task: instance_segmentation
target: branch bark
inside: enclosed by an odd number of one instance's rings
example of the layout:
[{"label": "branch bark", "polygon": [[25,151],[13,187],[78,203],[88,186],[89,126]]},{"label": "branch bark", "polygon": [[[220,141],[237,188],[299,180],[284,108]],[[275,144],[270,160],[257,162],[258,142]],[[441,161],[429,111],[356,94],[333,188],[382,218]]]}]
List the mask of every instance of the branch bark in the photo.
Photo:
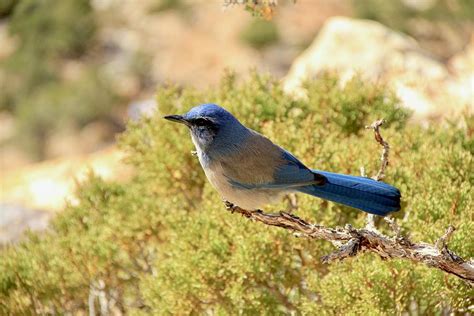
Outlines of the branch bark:
[{"label": "branch bark", "polygon": [[[474,286],[474,261],[461,258],[447,247],[447,242],[455,230],[454,226],[449,226],[445,233],[434,245],[422,242],[418,243],[412,242],[408,237],[402,236],[401,231],[395,220],[389,217],[384,218],[394,232],[394,236],[384,235],[375,228],[374,216],[368,215],[366,227],[357,229],[348,224],[343,228],[332,228],[309,223],[295,215],[282,211],[278,213],[266,213],[261,210],[251,211],[243,209],[225,201],[226,208],[233,213],[238,213],[251,220],[260,222],[266,225],[283,228],[291,231],[302,237],[329,241],[335,245],[343,244],[335,251],[323,257],[322,262],[327,263],[352,257],[364,252],[373,252],[385,259],[405,259],[439,269],[462,279]],[[390,146],[382,137],[379,129],[385,120],[378,120],[365,128],[374,130],[375,139],[383,148],[381,158],[381,167],[373,179],[379,181],[384,177],[388,162]],[[361,168],[362,176],[366,172]]]}]

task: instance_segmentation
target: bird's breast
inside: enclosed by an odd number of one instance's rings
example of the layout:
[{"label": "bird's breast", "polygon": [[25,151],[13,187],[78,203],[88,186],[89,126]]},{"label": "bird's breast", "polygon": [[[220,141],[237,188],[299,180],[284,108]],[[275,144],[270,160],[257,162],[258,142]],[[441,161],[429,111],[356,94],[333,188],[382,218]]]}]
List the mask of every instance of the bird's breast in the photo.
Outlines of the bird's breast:
[{"label": "bird's breast", "polygon": [[198,153],[199,159],[207,178],[212,185],[220,194],[222,198],[242,208],[249,210],[256,210],[267,204],[274,202],[280,198],[285,192],[268,189],[250,189],[240,188],[233,185],[230,182],[229,176],[227,175],[225,165],[217,161],[213,161],[202,152]]}]

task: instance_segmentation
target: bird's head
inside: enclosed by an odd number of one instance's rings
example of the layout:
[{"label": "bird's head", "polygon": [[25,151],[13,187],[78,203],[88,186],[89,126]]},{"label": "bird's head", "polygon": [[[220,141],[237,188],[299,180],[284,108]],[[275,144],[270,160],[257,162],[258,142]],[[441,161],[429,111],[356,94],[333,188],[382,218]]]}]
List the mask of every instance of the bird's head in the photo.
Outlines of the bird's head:
[{"label": "bird's head", "polygon": [[169,115],[164,117],[165,119],[186,125],[190,130],[193,141],[198,150],[207,151],[213,151],[217,153],[224,152],[236,144],[247,135],[247,129],[229,112],[223,108],[215,104],[203,104],[193,108],[188,112],[182,115]]}]

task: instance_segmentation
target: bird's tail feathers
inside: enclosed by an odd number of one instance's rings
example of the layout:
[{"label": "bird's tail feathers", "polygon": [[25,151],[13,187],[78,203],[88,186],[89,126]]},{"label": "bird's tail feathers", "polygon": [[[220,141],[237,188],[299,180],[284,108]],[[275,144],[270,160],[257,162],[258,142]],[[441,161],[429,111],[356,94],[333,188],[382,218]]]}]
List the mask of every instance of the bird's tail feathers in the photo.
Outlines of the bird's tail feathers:
[{"label": "bird's tail feathers", "polygon": [[321,185],[315,185],[300,187],[298,191],[338,203],[358,209],[373,214],[384,216],[391,212],[400,210],[400,200],[401,196],[399,190],[391,185],[368,178],[355,176],[346,175],[316,170],[312,170],[313,172],[324,176],[327,180],[325,184]]}]

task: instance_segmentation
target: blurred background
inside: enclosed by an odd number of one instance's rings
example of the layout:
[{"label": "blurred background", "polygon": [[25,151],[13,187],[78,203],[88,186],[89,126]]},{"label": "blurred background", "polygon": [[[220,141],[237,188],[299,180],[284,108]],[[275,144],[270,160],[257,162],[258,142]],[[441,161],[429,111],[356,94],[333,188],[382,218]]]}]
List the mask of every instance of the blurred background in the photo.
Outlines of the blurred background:
[{"label": "blurred background", "polygon": [[127,122],[148,114],[157,106],[154,97],[157,87],[173,84],[178,86],[202,88],[217,84],[225,71],[230,70],[242,78],[253,68],[282,79],[288,93],[298,94],[298,86],[302,78],[312,76],[329,69],[337,69],[347,78],[358,72],[370,80],[387,81],[405,106],[414,111],[413,124],[426,124],[446,117],[454,119],[464,111],[472,111],[474,94],[474,0],[315,0],[279,1],[277,6],[242,5],[240,1],[170,0],[0,0],[0,242],[16,240],[24,228],[43,229],[54,212],[60,210],[72,196],[75,185],[90,170],[107,179],[125,179],[131,172],[119,164],[123,156],[114,146],[116,134],[124,130]]}]

